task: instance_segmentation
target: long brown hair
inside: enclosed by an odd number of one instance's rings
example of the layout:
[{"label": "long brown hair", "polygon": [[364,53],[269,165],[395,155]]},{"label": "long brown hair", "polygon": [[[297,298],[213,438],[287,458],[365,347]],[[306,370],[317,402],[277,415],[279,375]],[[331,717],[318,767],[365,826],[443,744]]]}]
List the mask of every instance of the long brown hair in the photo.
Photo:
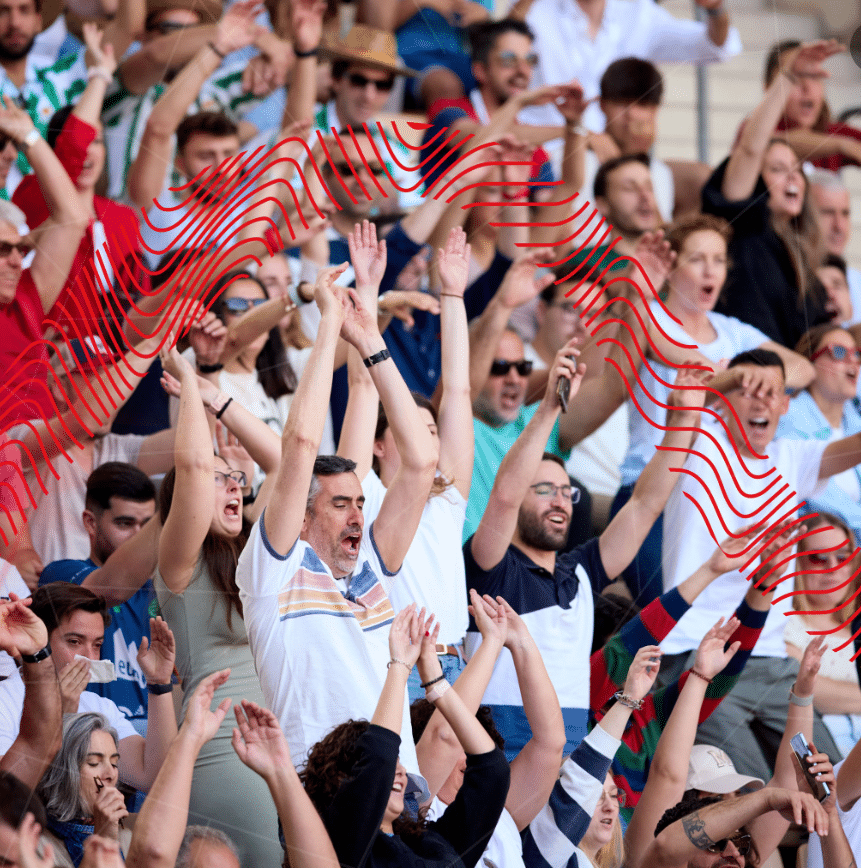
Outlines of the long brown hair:
[{"label": "long brown hair", "polygon": [[[208,531],[201,548],[200,557],[214,586],[223,595],[227,602],[227,627],[232,630],[232,617],[234,609],[241,619],[243,613],[235,573],[239,557],[247,541],[251,526],[243,516],[242,530],[235,538]],[[162,524],[166,522],[171,507],[176,481],[176,468],[174,467],[166,475],[161,485],[159,493],[159,513]],[[213,600],[212,612],[217,601]]]}]

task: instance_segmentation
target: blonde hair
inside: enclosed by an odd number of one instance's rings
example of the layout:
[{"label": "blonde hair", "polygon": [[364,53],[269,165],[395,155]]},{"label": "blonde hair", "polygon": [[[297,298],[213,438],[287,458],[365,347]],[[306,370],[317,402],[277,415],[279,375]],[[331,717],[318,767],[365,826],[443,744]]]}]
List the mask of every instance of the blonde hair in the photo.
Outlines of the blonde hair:
[{"label": "blonde hair", "polygon": [[[805,517],[805,522],[808,532],[817,528],[831,526],[844,533],[853,550],[856,546],[856,537],[844,520],[832,513],[821,511]],[[805,612],[821,608],[817,599],[818,594],[812,596],[806,593],[797,593],[792,597],[793,603],[793,608],[798,611]],[[818,548],[817,534],[799,542],[798,556]],[[841,606],[861,585],[861,574],[859,574],[846,589],[841,602]],[[795,590],[806,592],[806,574],[799,571],[795,578]],[[832,618],[839,624],[846,618],[839,611],[832,614]],[[858,558],[853,559],[853,567],[858,568]]]},{"label": "blonde hair", "polygon": [[606,844],[596,853],[594,863],[599,868],[621,868],[625,863],[625,855],[624,840],[619,815],[614,822],[612,837],[610,841]]}]

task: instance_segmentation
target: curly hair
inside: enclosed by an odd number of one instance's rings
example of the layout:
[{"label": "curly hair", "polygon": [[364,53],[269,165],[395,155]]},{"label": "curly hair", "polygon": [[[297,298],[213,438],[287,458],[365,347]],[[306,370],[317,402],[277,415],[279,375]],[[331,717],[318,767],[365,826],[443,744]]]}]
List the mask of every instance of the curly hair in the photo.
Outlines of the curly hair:
[{"label": "curly hair", "polygon": [[[370,724],[367,720],[349,720],[336,727],[310,749],[306,765],[299,775],[305,790],[318,812],[325,817],[325,813],[332,804],[343,783],[353,778],[353,770],[360,757],[358,741],[368,731]],[[417,820],[403,813],[393,824],[393,831],[406,841],[419,839],[427,827],[426,810],[422,809]]]}]

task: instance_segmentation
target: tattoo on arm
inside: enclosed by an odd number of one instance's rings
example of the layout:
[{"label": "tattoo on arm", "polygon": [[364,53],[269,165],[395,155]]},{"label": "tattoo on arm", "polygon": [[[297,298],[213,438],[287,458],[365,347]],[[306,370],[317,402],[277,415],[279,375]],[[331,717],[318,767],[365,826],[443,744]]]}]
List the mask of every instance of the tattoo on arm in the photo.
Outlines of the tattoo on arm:
[{"label": "tattoo on arm", "polygon": [[705,824],[697,810],[682,819],[682,826],[688,838],[695,847],[702,850],[706,849],[714,843],[705,830]]}]

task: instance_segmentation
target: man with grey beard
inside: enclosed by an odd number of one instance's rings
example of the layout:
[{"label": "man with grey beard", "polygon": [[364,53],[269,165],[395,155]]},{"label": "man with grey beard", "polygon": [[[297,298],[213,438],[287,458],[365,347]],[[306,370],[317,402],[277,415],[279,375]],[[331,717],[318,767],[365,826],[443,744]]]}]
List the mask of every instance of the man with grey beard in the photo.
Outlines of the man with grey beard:
[{"label": "man with grey beard", "polygon": [[[660,449],[644,469],[631,498],[600,536],[559,555],[567,540],[572,508],[572,486],[561,458],[544,450],[561,412],[556,388],[561,378],[570,381],[570,398],[576,394],[586,367],[570,357],[577,352],[570,343],[556,354],[543,398],[535,407],[526,426],[502,460],[479,526],[464,546],[467,587],[492,597],[502,596],[525,621],[539,648],[562,707],[566,731],[566,756],[586,735],[589,689],[589,666],[594,620],[592,592],[599,593],[629,565],[671,494],[677,475],[670,472],[680,453]],[[531,737],[510,653],[503,649],[482,702],[489,705],[511,761]],[[679,377],[668,401],[671,408],[662,445],[672,450],[689,448],[705,397],[700,380],[686,372]],[[478,407],[501,415],[519,412],[526,377],[510,378],[511,370],[483,390]],[[473,620],[464,640],[470,658],[482,639]],[[499,348],[509,362],[518,349],[513,336],[507,331]]]}]

